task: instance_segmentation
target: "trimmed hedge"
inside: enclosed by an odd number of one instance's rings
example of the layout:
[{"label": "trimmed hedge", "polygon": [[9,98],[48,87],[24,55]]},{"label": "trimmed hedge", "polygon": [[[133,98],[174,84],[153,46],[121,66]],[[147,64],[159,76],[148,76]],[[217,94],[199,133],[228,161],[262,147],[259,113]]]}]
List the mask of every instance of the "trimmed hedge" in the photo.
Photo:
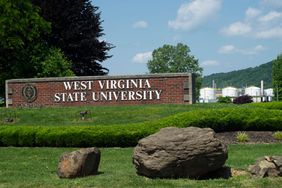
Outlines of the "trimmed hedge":
[{"label": "trimmed hedge", "polygon": [[250,130],[259,131],[271,131],[282,130],[282,111],[278,110],[270,110],[258,108],[228,108],[230,109],[200,110],[187,112],[178,114],[162,120],[165,125],[172,126],[174,125],[180,127],[190,126],[203,127],[209,127],[213,129],[217,132],[228,131],[246,131]]},{"label": "trimmed hedge", "polygon": [[282,102],[266,102],[264,103],[256,103],[248,104],[251,106],[263,108],[268,109],[273,109],[282,110]]},{"label": "trimmed hedge", "polygon": [[202,127],[209,127],[218,132],[223,131],[241,131],[254,130],[261,131],[265,130],[270,131],[277,131],[282,130],[282,111],[278,110],[270,110],[258,108],[236,108],[220,109],[198,110],[186,112],[174,115],[157,121],[135,124],[103,126],[60,126],[56,127],[52,126],[0,126],[0,146],[24,146],[73,147],[87,147],[91,146],[104,147],[112,147],[116,146],[123,147],[133,146],[137,144],[138,140],[156,132],[161,128],[170,126],[183,127],[191,126]]},{"label": "trimmed hedge", "polygon": [[152,133],[146,130],[142,129],[134,128],[134,126],[128,128],[121,126],[73,126],[69,127],[65,126],[58,127],[46,126],[39,127],[31,126],[18,126],[12,127],[10,126],[0,127],[0,146],[39,146],[46,147],[44,146],[53,147],[78,147],[97,146],[102,147],[119,146],[132,146],[136,144],[138,140]]}]

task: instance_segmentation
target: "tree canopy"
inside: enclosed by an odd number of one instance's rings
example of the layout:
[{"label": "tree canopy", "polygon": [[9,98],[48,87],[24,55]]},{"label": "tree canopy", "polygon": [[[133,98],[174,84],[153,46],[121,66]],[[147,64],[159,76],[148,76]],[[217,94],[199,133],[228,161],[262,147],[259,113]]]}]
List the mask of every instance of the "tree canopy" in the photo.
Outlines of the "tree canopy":
[{"label": "tree canopy", "polygon": [[43,18],[50,22],[52,26],[51,33],[46,39],[50,45],[60,48],[65,55],[72,63],[72,69],[75,74],[79,76],[86,75],[103,75],[108,73],[108,69],[105,68],[99,63],[111,57],[107,52],[114,46],[100,39],[104,34],[101,24],[102,22],[100,19],[100,12],[98,12],[98,7],[92,5],[90,0],[59,0],[61,1],[53,0],[33,0],[33,3],[37,5],[41,8],[41,14]]},{"label": "tree canopy", "polygon": [[154,50],[152,54],[152,59],[148,61],[147,66],[149,70],[150,73],[168,73],[185,72],[194,73],[200,75],[202,74],[202,69],[199,65],[198,61],[194,56],[189,54],[190,53],[190,49],[188,46],[181,43],[179,43],[175,46],[166,44],[159,48]]},{"label": "tree canopy", "polygon": [[282,99],[282,54],[280,54],[275,61],[274,59],[272,71],[273,87],[275,96],[274,100],[277,100],[277,98],[280,102]]},{"label": "tree canopy", "polygon": [[[64,58],[63,54],[55,48],[48,46],[46,42],[42,38],[43,35],[47,36],[51,29],[50,24],[39,15],[39,8],[34,6],[29,0],[1,0],[0,3],[0,75],[0,96],[4,96],[4,88],[5,80],[15,78],[27,78],[39,76],[48,76],[53,70],[43,73],[42,70],[42,61],[48,61],[51,53],[55,54],[55,50],[58,58],[60,56]],[[68,69],[66,75],[71,74],[67,64],[64,68]],[[70,63],[64,59],[66,64]],[[63,68],[61,74],[65,73]]]},{"label": "tree canopy", "polygon": [[194,56],[190,54],[190,49],[187,45],[180,43],[179,43],[175,46],[166,44],[159,48],[154,50],[152,54],[152,59],[148,61],[147,66],[150,73],[177,73],[181,72],[194,73],[196,76],[195,89],[196,87],[196,99],[200,98],[199,97],[199,91],[201,87],[202,77],[201,79],[203,69],[199,66],[198,60]]}]

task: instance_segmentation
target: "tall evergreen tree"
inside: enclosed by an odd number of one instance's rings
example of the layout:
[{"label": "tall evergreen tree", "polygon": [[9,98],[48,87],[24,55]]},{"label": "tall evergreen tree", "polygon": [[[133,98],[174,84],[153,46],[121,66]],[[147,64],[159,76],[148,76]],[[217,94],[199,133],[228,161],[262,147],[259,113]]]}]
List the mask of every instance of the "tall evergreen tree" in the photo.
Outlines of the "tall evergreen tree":
[{"label": "tall evergreen tree", "polygon": [[102,27],[101,28],[100,12],[98,12],[98,7],[92,5],[89,0],[33,0],[33,3],[41,7],[41,16],[52,24],[51,38],[49,35],[47,38],[48,43],[61,49],[68,59],[72,60],[72,69],[76,75],[80,76],[87,75],[103,75],[108,73],[108,69],[105,68],[99,63],[111,57],[108,52],[113,46],[107,42],[99,40],[100,37],[104,35]]},{"label": "tall evergreen tree", "polygon": [[281,53],[273,63],[272,74],[274,94],[275,95],[274,100],[282,101],[282,55]]}]

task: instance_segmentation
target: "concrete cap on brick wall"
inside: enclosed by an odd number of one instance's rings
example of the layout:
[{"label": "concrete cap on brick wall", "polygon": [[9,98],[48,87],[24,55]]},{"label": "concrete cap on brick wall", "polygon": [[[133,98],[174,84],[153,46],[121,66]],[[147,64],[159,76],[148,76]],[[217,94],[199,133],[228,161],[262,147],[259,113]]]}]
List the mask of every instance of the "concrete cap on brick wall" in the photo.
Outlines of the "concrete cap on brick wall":
[{"label": "concrete cap on brick wall", "polygon": [[66,77],[56,77],[40,78],[36,78],[16,79],[11,79],[6,81],[9,83],[15,83],[34,82],[49,82],[60,81],[64,81],[91,80],[95,79],[93,80],[114,79],[125,79],[138,78],[142,79],[149,78],[161,78],[180,77],[185,77],[193,75],[189,73],[163,73],[159,74],[153,74],[135,75],[131,75],[111,76],[92,76]]}]

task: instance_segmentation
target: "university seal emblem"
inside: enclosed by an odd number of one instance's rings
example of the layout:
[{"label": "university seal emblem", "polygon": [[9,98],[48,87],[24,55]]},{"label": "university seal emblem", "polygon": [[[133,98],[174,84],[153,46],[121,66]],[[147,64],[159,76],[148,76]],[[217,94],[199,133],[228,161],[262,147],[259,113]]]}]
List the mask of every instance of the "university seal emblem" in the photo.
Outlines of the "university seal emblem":
[{"label": "university seal emblem", "polygon": [[36,100],[37,96],[37,90],[35,86],[30,84],[26,84],[22,89],[22,95],[27,102],[30,103]]}]

